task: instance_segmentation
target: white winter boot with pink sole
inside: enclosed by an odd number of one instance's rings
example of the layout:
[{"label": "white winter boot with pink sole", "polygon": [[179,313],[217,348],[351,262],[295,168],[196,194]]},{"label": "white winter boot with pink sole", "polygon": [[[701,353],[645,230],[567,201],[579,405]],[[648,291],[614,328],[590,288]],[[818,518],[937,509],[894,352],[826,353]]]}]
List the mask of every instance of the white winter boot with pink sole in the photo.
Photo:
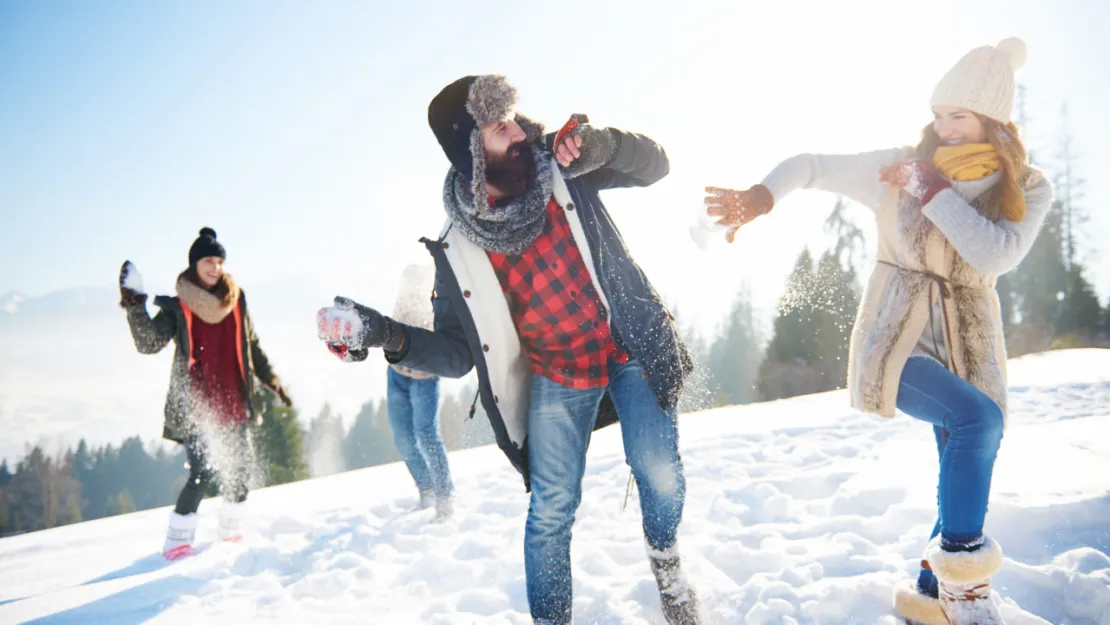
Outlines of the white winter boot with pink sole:
[{"label": "white winter boot with pink sole", "polygon": [[183,515],[172,511],[163,550],[163,556],[169,560],[176,560],[196,554],[194,546],[196,532],[199,521],[199,515],[195,513]]},{"label": "white winter boot with pink sole", "polygon": [[221,508],[219,520],[217,528],[217,535],[220,540],[227,542],[238,542],[242,540],[244,531],[243,526],[247,511],[246,502],[236,502],[225,500]]}]

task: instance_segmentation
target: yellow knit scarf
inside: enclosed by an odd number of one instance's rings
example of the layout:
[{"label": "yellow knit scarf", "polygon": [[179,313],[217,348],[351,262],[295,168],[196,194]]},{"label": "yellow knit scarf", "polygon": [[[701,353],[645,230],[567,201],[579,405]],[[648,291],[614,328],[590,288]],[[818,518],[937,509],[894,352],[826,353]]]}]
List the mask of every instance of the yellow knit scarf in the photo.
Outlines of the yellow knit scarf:
[{"label": "yellow knit scarf", "polygon": [[936,149],[933,158],[933,164],[942,175],[951,180],[966,181],[982,179],[1001,169],[1001,161],[994,147],[988,143],[942,146]]}]

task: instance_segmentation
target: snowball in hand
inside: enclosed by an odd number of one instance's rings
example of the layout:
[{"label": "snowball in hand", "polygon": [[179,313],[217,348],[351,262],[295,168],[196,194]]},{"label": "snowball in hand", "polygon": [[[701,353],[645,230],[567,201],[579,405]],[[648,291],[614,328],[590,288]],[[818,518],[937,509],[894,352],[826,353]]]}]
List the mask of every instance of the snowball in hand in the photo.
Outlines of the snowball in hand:
[{"label": "snowball in hand", "polygon": [[122,281],[123,288],[130,290],[136,293],[144,293],[144,290],[142,278],[135,265],[128,260],[125,269],[125,274]]},{"label": "snowball in hand", "polygon": [[702,212],[699,217],[696,223],[690,226],[689,230],[691,237],[697,246],[704,252],[710,252],[722,248],[726,242],[725,235],[727,231],[727,227],[719,224],[711,217]]},{"label": "snowball in hand", "polygon": [[330,344],[346,346],[353,349],[361,349],[362,321],[358,314],[355,310],[332,306],[318,310],[317,319],[318,338]]}]

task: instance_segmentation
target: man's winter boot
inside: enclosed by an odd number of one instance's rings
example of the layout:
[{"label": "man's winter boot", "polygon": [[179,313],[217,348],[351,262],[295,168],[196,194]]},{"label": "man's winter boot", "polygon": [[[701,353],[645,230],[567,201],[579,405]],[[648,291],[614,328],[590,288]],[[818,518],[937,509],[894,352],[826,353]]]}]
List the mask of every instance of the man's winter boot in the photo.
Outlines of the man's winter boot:
[{"label": "man's winter boot", "polygon": [[446,521],[452,517],[454,513],[453,497],[449,495],[442,497],[437,497],[435,500],[435,507],[436,513],[433,519],[433,522],[442,522]]},{"label": "man's winter boot", "polygon": [[433,489],[423,489],[419,491],[419,497],[418,510],[422,510],[430,508],[435,504],[435,495]]},{"label": "man's winter boot", "polygon": [[675,546],[663,551],[657,550],[648,545],[647,550],[652,571],[655,577],[660,594],[663,613],[668,625],[700,625],[699,609],[697,597],[682,570],[680,557]]},{"label": "man's winter boot", "polygon": [[922,592],[918,587],[916,582],[911,581],[894,587],[894,606],[896,613],[900,616],[910,625],[950,625],[949,621],[942,610],[939,599]]},{"label": "man's winter boot", "polygon": [[163,550],[163,556],[169,560],[177,560],[188,556],[195,555],[194,542],[199,519],[199,515],[195,513],[184,515],[172,511]]},{"label": "man's winter boot", "polygon": [[243,521],[246,516],[246,502],[236,502],[224,500],[220,513],[217,529],[217,535],[220,540],[227,542],[239,542],[243,537]]},{"label": "man's winter boot", "polygon": [[990,538],[984,537],[980,544],[959,551],[945,550],[939,535],[926,547],[925,558],[938,581],[940,607],[951,625],[1004,625],[1004,621],[991,597],[990,579],[1002,568],[1003,556],[1000,546]]}]

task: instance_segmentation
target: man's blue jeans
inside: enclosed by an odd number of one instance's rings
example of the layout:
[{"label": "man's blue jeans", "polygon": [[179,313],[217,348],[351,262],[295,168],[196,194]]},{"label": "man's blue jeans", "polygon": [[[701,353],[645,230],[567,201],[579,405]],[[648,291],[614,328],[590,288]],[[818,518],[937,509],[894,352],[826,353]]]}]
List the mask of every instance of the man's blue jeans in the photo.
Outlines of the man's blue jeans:
[{"label": "man's blue jeans", "polygon": [[528,439],[528,454],[532,492],[525,532],[525,559],[527,594],[533,619],[556,624],[571,623],[572,583],[570,560],[571,530],[580,498],[587,449],[601,400],[608,391],[619,416],[626,459],[637,482],[646,539],[653,549],[664,550],[674,546],[685,499],[685,483],[678,445],[676,410],[663,410],[641,367],[634,361],[624,365],[609,363],[609,387],[584,390],[569,389],[539,375],[532,376]]},{"label": "man's blue jeans", "polygon": [[[915,357],[909,359],[901,375],[897,399],[897,408],[909,415],[932,424],[940,457],[940,469],[938,489],[939,518],[931,536],[940,534],[945,542],[958,545],[976,541],[982,534],[987,507],[994,464],[1003,434],[1003,413],[996,403],[970,383],[950,372],[938,362],[929,358]],[[924,592],[936,596],[936,579],[929,570],[922,570],[917,586]]]},{"label": "man's blue jeans", "polygon": [[403,375],[390,367],[388,371],[387,399],[390,424],[396,449],[408,468],[420,491],[434,491],[437,498],[450,498],[453,489],[445,446],[439,432],[439,378],[416,379]]}]

